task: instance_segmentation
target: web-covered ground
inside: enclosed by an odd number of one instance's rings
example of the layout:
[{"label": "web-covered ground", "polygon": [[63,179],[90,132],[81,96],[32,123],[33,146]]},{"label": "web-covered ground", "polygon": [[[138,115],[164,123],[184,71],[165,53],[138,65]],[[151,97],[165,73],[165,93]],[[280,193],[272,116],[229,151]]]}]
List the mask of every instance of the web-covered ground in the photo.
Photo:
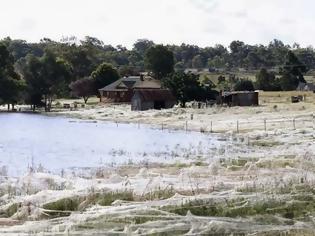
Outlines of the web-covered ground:
[{"label": "web-covered ground", "polygon": [[[68,170],[58,175],[50,174],[42,168],[35,168],[25,176],[14,178],[6,176],[6,169],[1,170],[0,199],[0,235],[265,235],[315,235],[315,155],[314,96],[309,94],[306,102],[295,104],[289,104],[289,94],[275,94],[260,98],[262,106],[247,108],[235,108],[215,107],[204,109],[183,109],[177,108],[161,111],[131,112],[129,106],[91,106],[75,111],[64,111],[60,114],[87,119],[150,124],[160,129],[165,128],[187,129],[205,132],[220,132],[222,145],[215,147],[192,148],[185,154],[174,151],[177,161],[172,163],[161,161],[163,154],[151,158],[160,161],[114,166],[100,166],[96,168]],[[121,159],[125,152],[114,153]],[[236,133],[238,120],[239,133]]]},{"label": "web-covered ground", "polygon": [[1,226],[0,235],[315,235],[315,130],[310,126],[296,128],[276,129],[266,131],[251,131],[246,133],[236,134],[231,133],[223,134],[221,138],[225,145],[210,149],[206,152],[191,151],[191,155],[184,157],[190,161],[164,164],[151,162],[141,165],[133,164],[116,167],[102,166],[98,168],[66,171],[58,175],[47,173],[43,170],[35,170],[20,178],[2,176],[0,188],[1,195],[0,202]]}]

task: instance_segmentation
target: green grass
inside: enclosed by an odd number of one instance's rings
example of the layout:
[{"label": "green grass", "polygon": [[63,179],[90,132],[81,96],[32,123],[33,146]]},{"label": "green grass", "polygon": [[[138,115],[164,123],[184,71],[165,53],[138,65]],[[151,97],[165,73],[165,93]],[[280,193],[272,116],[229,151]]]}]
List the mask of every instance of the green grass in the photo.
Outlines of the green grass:
[{"label": "green grass", "polygon": [[0,212],[0,217],[3,218],[8,218],[12,216],[18,211],[20,203],[19,205],[19,203],[16,203],[12,204],[4,210]]},{"label": "green grass", "polygon": [[212,202],[208,202],[200,200],[196,200],[179,206],[172,207],[168,207],[164,210],[170,211],[169,212],[184,216],[189,210],[193,215],[200,216],[227,217],[246,217],[260,215],[258,216],[267,215],[278,215],[284,218],[289,219],[303,219],[309,215],[315,213],[315,203],[313,198],[306,199],[309,201],[292,200],[290,201],[283,201],[274,199],[270,199],[257,202],[252,202],[239,198],[241,199],[230,200],[226,200],[226,202],[216,203]]}]

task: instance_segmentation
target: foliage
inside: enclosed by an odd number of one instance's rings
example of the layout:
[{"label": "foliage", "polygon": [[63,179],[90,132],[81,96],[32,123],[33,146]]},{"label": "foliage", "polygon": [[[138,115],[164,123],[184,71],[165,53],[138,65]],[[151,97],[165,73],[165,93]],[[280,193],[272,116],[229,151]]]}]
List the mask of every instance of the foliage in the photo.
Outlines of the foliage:
[{"label": "foliage", "polygon": [[24,82],[16,72],[15,72],[13,64],[14,64],[14,59],[4,44],[0,44],[0,103],[12,104],[12,108],[17,103],[19,99],[20,93],[24,88]]},{"label": "foliage", "polygon": [[64,90],[65,86],[69,81],[71,76],[71,72],[69,66],[65,61],[61,59],[56,57],[52,52],[48,51],[40,59],[33,56],[28,57],[26,65],[24,68],[23,74],[27,84],[28,98],[27,100],[31,102],[32,105],[38,105],[38,100],[44,98],[45,111],[49,111],[54,97],[55,96],[61,95]]},{"label": "foliage", "polygon": [[153,73],[157,79],[161,79],[174,70],[174,56],[172,51],[171,51],[166,47],[162,45],[155,45],[157,46],[153,46],[146,51],[145,58],[145,62],[146,68],[152,72],[154,72]]},{"label": "foliage", "polygon": [[69,86],[72,91],[72,94],[79,97],[83,97],[85,104],[88,101],[89,97],[93,95],[95,91],[95,86],[94,81],[90,78],[84,78],[76,81],[72,82]]},{"label": "foliage", "polygon": [[235,84],[234,89],[236,91],[254,91],[255,89],[252,81],[248,80],[240,80]]},{"label": "foliage", "polygon": [[171,90],[174,95],[179,103],[180,103],[181,107],[185,107],[186,103],[187,102],[195,100],[200,101],[204,101],[208,99],[213,99],[213,91],[209,88],[204,87],[200,84],[199,80],[199,76],[189,73],[188,74],[181,72],[175,72],[162,80],[162,82],[163,86]]},{"label": "foliage", "polygon": [[277,91],[281,90],[281,88],[279,84],[279,80],[276,78],[275,73],[271,72],[269,72],[264,68],[263,67],[256,75],[256,81],[255,85],[256,89],[267,91]]},{"label": "foliage", "polygon": [[297,77],[290,73],[287,72],[283,74],[280,79],[280,85],[282,90],[285,91],[291,91],[296,90],[297,87],[299,83],[299,79]]},{"label": "foliage", "polygon": [[204,58],[200,55],[199,54],[197,55],[194,57],[193,56],[192,63],[192,67],[197,69],[201,69],[205,67],[205,65]]},{"label": "foliage", "polygon": [[[42,100],[46,100],[46,108],[54,97],[70,97],[69,85],[73,82],[94,74],[93,78],[97,78],[97,89],[106,85],[118,78],[116,73],[112,71],[114,77],[106,78],[101,76],[101,64],[106,63],[117,69],[120,76],[137,75],[145,70],[145,65],[159,80],[175,70],[177,72],[182,72],[190,68],[202,69],[207,68],[212,71],[235,73],[238,69],[252,71],[264,68],[268,71],[280,71],[281,78],[277,79],[273,73],[264,71],[257,74],[256,88],[266,90],[295,89],[298,82],[304,82],[304,75],[309,70],[315,69],[315,51],[313,47],[302,48],[297,44],[290,46],[276,39],[266,45],[250,45],[240,41],[232,41],[228,48],[220,44],[210,47],[199,47],[195,45],[184,44],[178,45],[155,45],[153,41],[146,39],[138,39],[131,50],[127,49],[121,45],[115,46],[107,45],[99,39],[92,37],[87,37],[79,41],[75,37],[65,38],[59,42],[46,38],[37,43],[30,43],[24,40],[7,38],[0,40],[0,58],[1,62],[0,69],[0,102],[14,104],[18,102],[24,102],[38,106],[42,105]],[[227,79],[219,84],[218,88],[231,90],[237,81]],[[28,86],[25,90],[25,81]]]},{"label": "foliage", "polygon": [[95,85],[95,94],[98,94],[98,89],[100,89],[110,84],[119,79],[119,75],[116,69],[110,64],[106,63],[102,63],[102,64],[98,66],[96,70],[91,74],[92,79],[93,78]]},{"label": "foliage", "polygon": [[295,90],[300,82],[306,83],[304,82],[306,82],[303,75],[304,74],[308,71],[307,67],[302,63],[299,60],[296,56],[292,51],[289,51],[287,55],[285,65],[281,68],[280,72],[282,75],[280,79],[280,85],[283,91]]}]

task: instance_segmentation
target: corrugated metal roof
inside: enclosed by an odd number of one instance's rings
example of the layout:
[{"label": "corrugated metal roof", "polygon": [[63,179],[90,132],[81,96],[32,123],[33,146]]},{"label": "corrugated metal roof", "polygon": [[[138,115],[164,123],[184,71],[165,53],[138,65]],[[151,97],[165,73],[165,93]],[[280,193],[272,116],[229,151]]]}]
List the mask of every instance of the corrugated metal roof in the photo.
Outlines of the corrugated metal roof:
[{"label": "corrugated metal roof", "polygon": [[258,91],[233,91],[229,92],[222,92],[222,96],[228,96],[238,94],[249,94],[258,93]]},{"label": "corrugated metal roof", "polygon": [[136,91],[135,89],[135,94],[139,95],[142,99],[144,101],[176,101],[176,99],[173,95],[170,90],[166,89],[137,89]]}]

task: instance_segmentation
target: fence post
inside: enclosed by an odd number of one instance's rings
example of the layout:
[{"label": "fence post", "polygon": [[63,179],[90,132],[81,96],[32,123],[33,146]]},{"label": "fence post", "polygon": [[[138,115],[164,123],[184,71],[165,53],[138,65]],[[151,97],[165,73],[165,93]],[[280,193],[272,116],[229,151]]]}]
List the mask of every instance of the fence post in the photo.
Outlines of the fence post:
[{"label": "fence post", "polygon": [[267,131],[267,122],[265,118],[264,121],[264,130]]},{"label": "fence post", "polygon": [[313,126],[313,130],[315,130],[315,116],[313,112],[312,116]]},{"label": "fence post", "polygon": [[213,122],[211,120],[210,125],[210,132],[213,133]]},{"label": "fence post", "polygon": [[188,130],[188,121],[186,121],[185,126],[186,133]]}]

